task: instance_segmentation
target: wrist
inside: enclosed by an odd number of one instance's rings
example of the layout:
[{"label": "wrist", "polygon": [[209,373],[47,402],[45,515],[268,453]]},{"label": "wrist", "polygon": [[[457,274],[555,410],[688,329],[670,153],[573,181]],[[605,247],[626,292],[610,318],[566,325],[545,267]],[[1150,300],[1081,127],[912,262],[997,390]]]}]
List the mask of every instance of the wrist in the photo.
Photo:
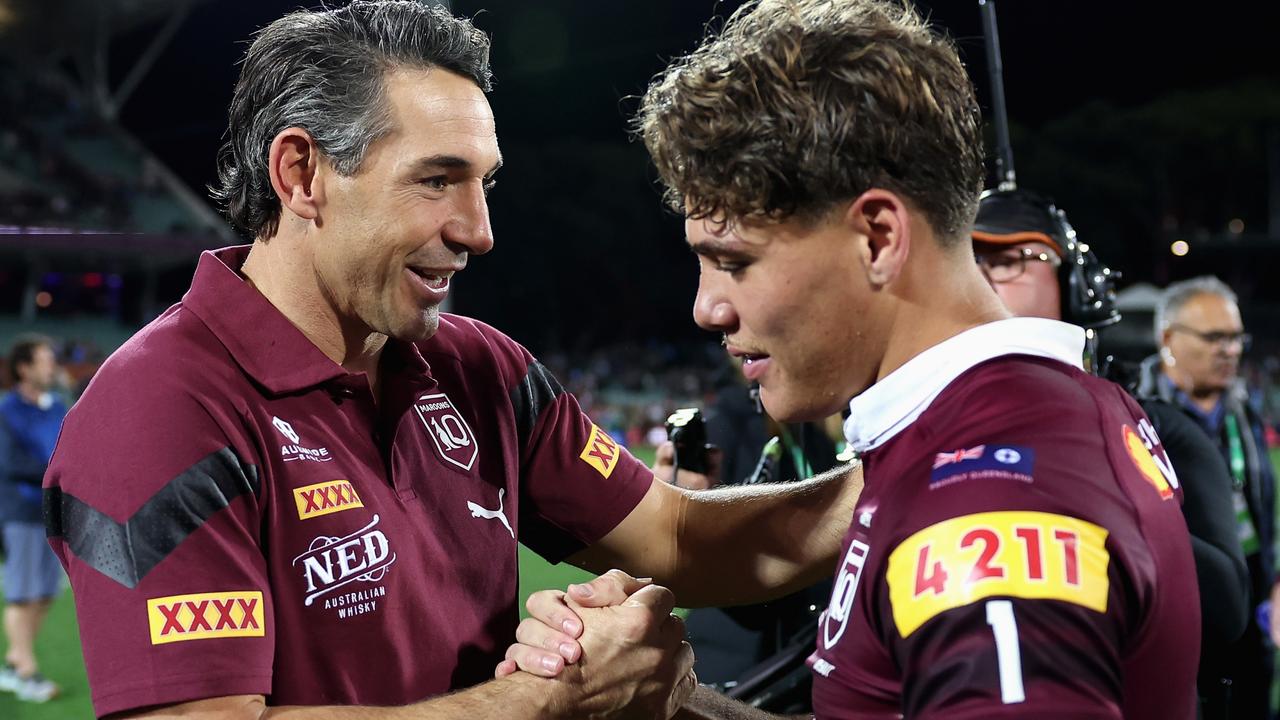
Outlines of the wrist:
[{"label": "wrist", "polygon": [[507,684],[507,688],[515,697],[514,702],[528,709],[528,713],[523,716],[540,720],[560,720],[573,717],[571,702],[565,683],[552,679],[538,677],[524,672],[517,672],[498,681]]}]

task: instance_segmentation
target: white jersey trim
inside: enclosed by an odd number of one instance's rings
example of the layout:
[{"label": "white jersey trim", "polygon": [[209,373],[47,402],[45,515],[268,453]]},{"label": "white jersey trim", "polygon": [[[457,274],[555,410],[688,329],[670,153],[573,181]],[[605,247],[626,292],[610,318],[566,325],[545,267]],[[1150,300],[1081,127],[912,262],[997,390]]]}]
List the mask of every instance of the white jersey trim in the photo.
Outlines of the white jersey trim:
[{"label": "white jersey trim", "polygon": [[1056,360],[1083,369],[1084,329],[1054,320],[1024,317],[999,320],[969,329],[922,352],[851,400],[850,413],[843,426],[845,436],[851,447],[858,452],[873,450],[891,439],[914,422],[956,377],[982,362],[1005,355],[1028,355]]}]

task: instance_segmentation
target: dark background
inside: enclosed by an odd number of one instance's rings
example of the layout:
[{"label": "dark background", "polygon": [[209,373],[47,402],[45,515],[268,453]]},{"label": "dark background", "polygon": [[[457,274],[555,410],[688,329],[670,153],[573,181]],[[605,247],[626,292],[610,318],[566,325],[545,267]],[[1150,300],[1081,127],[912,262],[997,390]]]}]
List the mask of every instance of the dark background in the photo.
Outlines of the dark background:
[{"label": "dark background", "polygon": [[[1268,232],[1268,136],[1280,137],[1280,63],[1275,56],[1275,12],[1268,3],[1226,2],[1188,4],[1001,0],[998,6],[1007,98],[1020,184],[1055,196],[1079,230],[1124,277],[1123,284],[1167,281],[1207,272],[1216,272],[1240,291],[1247,315],[1280,304],[1280,293],[1267,270],[1280,256],[1280,240]],[[696,282],[695,260],[682,245],[680,220],[663,211],[643,146],[628,141],[627,122],[648,80],[670,58],[694,48],[708,23],[728,15],[739,3],[701,0],[454,0],[452,8],[492,34],[495,89],[491,96],[506,163],[490,202],[497,242],[495,253],[474,260],[455,286],[455,310],[487,320],[538,350],[579,349],[626,339],[699,337],[689,315]],[[214,2],[198,6],[121,114],[121,122],[194,188],[209,185],[239,59],[253,30],[301,4],[296,1],[260,0],[253,2]],[[991,104],[977,0],[917,4],[957,41],[987,113]],[[153,31],[145,27],[113,42],[111,67],[126,68]],[[1168,247],[1175,238],[1191,242],[1191,254],[1175,259]],[[1231,219],[1243,220],[1243,233],[1227,230]]]}]

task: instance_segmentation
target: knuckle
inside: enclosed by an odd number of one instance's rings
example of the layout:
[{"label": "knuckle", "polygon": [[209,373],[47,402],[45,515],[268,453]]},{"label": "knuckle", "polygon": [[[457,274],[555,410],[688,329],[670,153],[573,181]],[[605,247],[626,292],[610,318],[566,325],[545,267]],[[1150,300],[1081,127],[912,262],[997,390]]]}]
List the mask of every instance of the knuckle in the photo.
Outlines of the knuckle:
[{"label": "knuckle", "polygon": [[539,645],[544,649],[554,653],[558,652],[559,645],[568,639],[554,632],[548,632],[541,637]]},{"label": "knuckle", "polygon": [[613,583],[623,588],[631,579],[630,575],[620,569],[614,568],[607,572],[598,579],[607,583]]}]

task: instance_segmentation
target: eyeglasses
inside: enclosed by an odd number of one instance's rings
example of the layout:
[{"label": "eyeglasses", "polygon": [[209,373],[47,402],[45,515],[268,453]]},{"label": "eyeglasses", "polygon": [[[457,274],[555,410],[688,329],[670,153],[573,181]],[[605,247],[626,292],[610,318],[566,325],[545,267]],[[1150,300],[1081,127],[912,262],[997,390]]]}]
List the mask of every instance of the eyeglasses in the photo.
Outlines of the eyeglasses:
[{"label": "eyeglasses", "polygon": [[1237,346],[1246,351],[1251,347],[1252,339],[1250,334],[1242,331],[1234,332],[1215,331],[1203,332],[1187,326],[1172,322],[1168,327],[1172,330],[1186,333],[1194,336],[1206,343],[1217,347],[1226,348]]},{"label": "eyeglasses", "polygon": [[1062,261],[1058,255],[1052,252],[1040,251],[1025,247],[1014,247],[995,252],[976,254],[976,260],[981,270],[990,282],[997,284],[1010,282],[1024,274],[1028,262],[1045,262],[1055,269],[1059,267]]}]

